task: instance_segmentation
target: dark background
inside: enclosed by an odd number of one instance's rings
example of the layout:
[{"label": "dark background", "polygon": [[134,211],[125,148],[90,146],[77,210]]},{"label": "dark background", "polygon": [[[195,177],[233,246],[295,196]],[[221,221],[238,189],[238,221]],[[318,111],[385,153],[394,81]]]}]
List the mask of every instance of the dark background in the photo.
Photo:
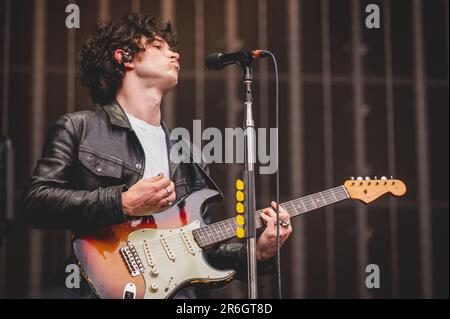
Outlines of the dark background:
[{"label": "dark background", "polygon": [[[206,71],[203,65],[204,55],[217,51],[230,52],[240,49],[267,48],[277,56],[280,75],[280,147],[281,201],[288,200],[339,185],[351,176],[393,176],[404,181],[409,189],[406,195],[395,199],[386,196],[366,207],[359,202],[349,201],[296,218],[293,222],[294,232],[282,251],[283,296],[287,298],[449,298],[448,168],[448,0],[397,0],[385,1],[332,0],[130,0],[78,0],[81,18],[81,29],[69,30],[65,27],[65,8],[69,1],[53,0],[0,0],[0,70],[1,132],[12,140],[15,153],[15,198],[18,202],[41,151],[45,137],[52,123],[64,113],[94,108],[80,85],[79,77],[75,72],[75,56],[96,21],[134,11],[156,15],[174,22],[178,30],[182,69],[178,87],[164,100],[163,113],[170,126],[192,128],[192,119],[201,119],[203,127],[238,127],[242,122],[241,76],[238,68],[230,67],[220,72]],[[0,274],[0,296],[7,298],[39,297],[43,282],[70,253],[70,235],[62,231],[30,230],[18,217],[9,229],[6,245],[1,247]],[[275,127],[275,93],[273,65],[262,59],[254,65],[254,114],[257,127]],[[212,164],[212,176],[225,192],[225,204],[216,210],[214,220],[234,216],[234,182],[242,170],[242,165]],[[275,176],[257,176],[257,207],[266,206],[275,195]],[[213,297],[246,298],[246,285],[237,281],[213,293]],[[365,28],[365,8],[368,3],[378,4],[381,11],[381,29]],[[378,264],[381,274],[381,288],[369,290],[364,285],[366,264]],[[275,276],[266,276],[260,280],[266,287],[259,290],[261,298],[276,297]]]}]

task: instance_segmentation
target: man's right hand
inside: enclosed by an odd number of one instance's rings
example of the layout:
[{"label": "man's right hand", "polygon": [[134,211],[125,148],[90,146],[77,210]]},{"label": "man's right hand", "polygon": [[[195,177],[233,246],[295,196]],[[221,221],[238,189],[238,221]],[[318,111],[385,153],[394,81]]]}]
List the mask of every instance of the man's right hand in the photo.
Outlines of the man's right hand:
[{"label": "man's right hand", "polygon": [[125,214],[132,216],[146,216],[169,207],[176,198],[174,183],[161,173],[157,176],[152,178],[145,178],[138,181],[137,183],[130,187],[128,191],[122,193],[122,207]]}]

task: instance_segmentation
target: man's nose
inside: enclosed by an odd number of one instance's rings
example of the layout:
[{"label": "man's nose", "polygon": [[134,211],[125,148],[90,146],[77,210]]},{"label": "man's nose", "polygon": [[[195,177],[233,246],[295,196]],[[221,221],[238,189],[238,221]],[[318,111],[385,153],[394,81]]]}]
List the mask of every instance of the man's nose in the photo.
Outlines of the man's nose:
[{"label": "man's nose", "polygon": [[174,60],[179,61],[180,57],[180,54],[176,52],[173,52],[172,50],[171,54],[171,58],[176,59]]}]

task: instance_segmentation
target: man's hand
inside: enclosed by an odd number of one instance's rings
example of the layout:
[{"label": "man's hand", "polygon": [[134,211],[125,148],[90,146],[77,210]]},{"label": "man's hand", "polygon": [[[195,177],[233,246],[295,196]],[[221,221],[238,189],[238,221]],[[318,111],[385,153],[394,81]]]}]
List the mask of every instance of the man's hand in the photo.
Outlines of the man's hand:
[{"label": "man's hand", "polygon": [[[272,208],[265,208],[260,216],[266,221],[266,228],[257,241],[256,250],[256,255],[258,260],[262,261],[271,258],[276,252],[277,247],[276,240],[277,229],[276,226],[276,202],[272,201]],[[292,229],[290,222],[289,214],[279,205],[279,219],[281,224],[280,227],[280,246],[282,246],[291,233]]]},{"label": "man's hand", "polygon": [[127,191],[122,193],[122,206],[123,210],[127,215],[136,216],[145,216],[162,210],[170,206],[176,198],[174,183],[160,173],[157,177],[141,179]]}]

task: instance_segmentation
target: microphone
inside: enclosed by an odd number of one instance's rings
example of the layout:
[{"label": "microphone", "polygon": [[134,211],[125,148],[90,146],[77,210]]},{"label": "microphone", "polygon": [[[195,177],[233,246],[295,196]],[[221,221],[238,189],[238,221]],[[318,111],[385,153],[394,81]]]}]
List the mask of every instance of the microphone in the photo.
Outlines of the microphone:
[{"label": "microphone", "polygon": [[205,64],[208,69],[214,70],[218,70],[222,69],[227,66],[233,64],[242,64],[249,63],[253,61],[253,59],[267,57],[269,54],[269,52],[264,50],[253,50],[251,51],[242,51],[230,53],[225,54],[220,52],[215,52],[207,56],[205,60]]}]

